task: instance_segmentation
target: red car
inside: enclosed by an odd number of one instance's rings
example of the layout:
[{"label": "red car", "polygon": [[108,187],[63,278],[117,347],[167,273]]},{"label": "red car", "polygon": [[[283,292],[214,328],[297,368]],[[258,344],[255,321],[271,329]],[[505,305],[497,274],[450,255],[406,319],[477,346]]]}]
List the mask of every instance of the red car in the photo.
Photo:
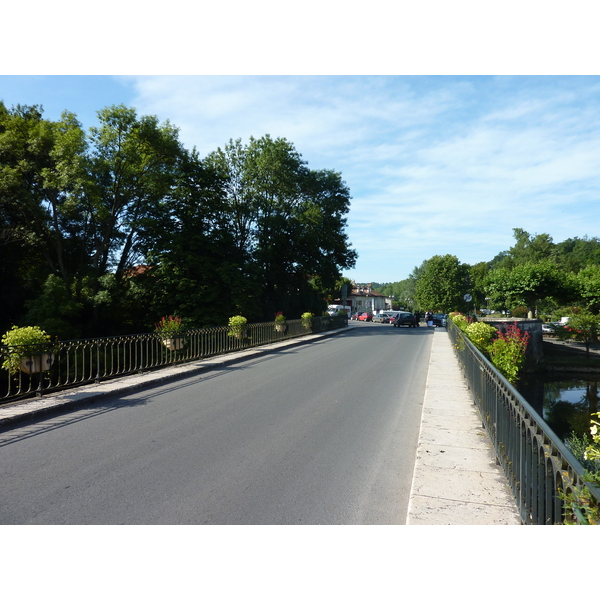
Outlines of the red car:
[{"label": "red car", "polygon": [[364,312],[358,316],[358,320],[361,321],[367,322],[368,321],[372,321],[373,314],[370,312]]}]

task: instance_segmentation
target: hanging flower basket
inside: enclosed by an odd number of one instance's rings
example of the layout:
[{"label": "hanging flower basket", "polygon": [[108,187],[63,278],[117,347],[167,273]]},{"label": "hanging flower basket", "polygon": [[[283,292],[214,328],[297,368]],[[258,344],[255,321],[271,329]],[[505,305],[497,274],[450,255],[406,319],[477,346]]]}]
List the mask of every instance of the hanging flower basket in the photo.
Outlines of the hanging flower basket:
[{"label": "hanging flower basket", "polygon": [[51,340],[51,336],[36,326],[19,327],[14,326],[2,336],[2,344],[8,347],[2,367],[15,375],[20,370],[28,374],[36,373],[50,369],[54,361],[54,353],[56,346]]},{"label": "hanging flower basket", "polygon": [[312,329],[312,320],[314,316],[314,314],[309,312],[304,312],[301,316],[302,323],[305,328],[309,330]]},{"label": "hanging flower basket", "polygon": [[228,323],[230,330],[227,336],[234,337],[237,339],[243,339],[247,337],[247,319],[241,315],[229,317],[229,323]]},{"label": "hanging flower basket", "polygon": [[183,327],[182,319],[176,315],[172,315],[168,316],[163,316],[159,322],[155,326],[155,330],[159,335],[164,346],[173,351],[182,349],[184,345],[184,339],[183,335],[178,335],[179,332],[182,331]]},{"label": "hanging flower basket", "polygon": [[279,332],[284,332],[286,329],[286,318],[281,311],[280,311],[275,314],[275,330]]}]

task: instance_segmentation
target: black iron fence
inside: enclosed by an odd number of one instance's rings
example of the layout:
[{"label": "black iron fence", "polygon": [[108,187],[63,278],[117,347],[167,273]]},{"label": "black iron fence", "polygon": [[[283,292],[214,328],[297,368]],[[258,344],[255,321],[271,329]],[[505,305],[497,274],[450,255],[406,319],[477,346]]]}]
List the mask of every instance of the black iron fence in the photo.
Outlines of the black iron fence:
[{"label": "black iron fence", "polygon": [[[590,523],[589,514],[585,509],[586,503],[594,507],[600,506],[600,490],[584,481],[584,469],[571,453],[537,413],[519,393],[453,323],[448,321],[448,332],[455,348],[482,419],[483,424],[489,434],[499,462],[503,468],[513,492],[523,523],[528,524],[558,524],[575,521],[582,524]],[[566,509],[567,504],[571,506],[570,498],[586,498],[578,507]]]},{"label": "black iron fence", "polygon": [[282,323],[268,323],[248,324],[240,328],[221,327],[186,330],[175,334],[155,333],[66,341],[42,345],[18,346],[0,346],[0,366],[4,366],[0,372],[0,404],[80,385],[98,382],[120,376],[148,371],[171,365],[227,353],[347,326],[347,317],[334,316],[292,320]]}]

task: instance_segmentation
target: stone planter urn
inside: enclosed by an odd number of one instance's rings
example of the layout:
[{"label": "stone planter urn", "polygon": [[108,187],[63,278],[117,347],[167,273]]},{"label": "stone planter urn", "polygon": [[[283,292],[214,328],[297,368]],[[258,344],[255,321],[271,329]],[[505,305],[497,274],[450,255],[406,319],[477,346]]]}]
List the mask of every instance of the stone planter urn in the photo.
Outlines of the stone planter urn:
[{"label": "stone planter urn", "polygon": [[163,344],[170,350],[173,351],[182,349],[184,345],[184,339],[181,337],[175,337],[171,338],[167,338],[163,340]]},{"label": "stone planter urn", "polygon": [[51,353],[43,353],[36,355],[22,358],[20,364],[20,368],[24,373],[29,374],[38,373],[42,371],[46,371],[50,369],[55,359],[55,355]]}]

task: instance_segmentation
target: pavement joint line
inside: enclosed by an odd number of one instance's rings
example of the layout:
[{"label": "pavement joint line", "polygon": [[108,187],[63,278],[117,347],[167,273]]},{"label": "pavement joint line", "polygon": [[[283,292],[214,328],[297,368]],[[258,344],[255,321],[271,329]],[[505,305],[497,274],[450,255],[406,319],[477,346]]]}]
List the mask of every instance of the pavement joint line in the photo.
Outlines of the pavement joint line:
[{"label": "pavement joint line", "polygon": [[432,499],[441,500],[447,502],[452,502],[464,504],[471,504],[481,506],[490,506],[502,508],[505,508],[505,504],[503,503],[479,502],[470,500],[460,499],[436,495],[419,494],[415,494],[415,497]]}]

